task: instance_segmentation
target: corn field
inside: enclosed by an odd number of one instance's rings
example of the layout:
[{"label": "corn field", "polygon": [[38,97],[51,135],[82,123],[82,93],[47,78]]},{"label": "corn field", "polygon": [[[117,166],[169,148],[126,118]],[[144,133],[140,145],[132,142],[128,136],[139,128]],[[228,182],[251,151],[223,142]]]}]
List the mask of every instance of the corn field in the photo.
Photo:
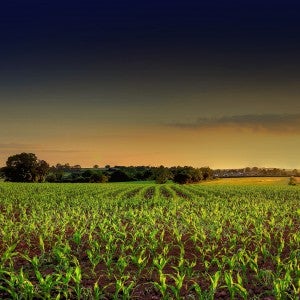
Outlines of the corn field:
[{"label": "corn field", "polygon": [[0,299],[267,299],[299,299],[300,290],[300,186],[262,185],[188,185],[140,183],[93,184],[32,184],[0,183]]}]

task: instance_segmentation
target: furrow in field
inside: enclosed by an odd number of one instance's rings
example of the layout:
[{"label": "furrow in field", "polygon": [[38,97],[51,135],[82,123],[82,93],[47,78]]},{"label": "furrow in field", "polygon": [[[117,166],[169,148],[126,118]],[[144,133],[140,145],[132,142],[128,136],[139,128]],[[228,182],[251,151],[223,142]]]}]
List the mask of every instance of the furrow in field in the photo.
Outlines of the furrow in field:
[{"label": "furrow in field", "polygon": [[141,185],[140,187],[136,188],[130,188],[130,190],[128,191],[125,192],[127,193],[124,193],[122,198],[126,200],[129,199],[135,198],[138,194],[139,195],[142,189]]},{"label": "furrow in field", "polygon": [[170,199],[174,197],[174,195],[171,191],[170,189],[169,189],[165,186],[160,186],[159,193],[163,198]]},{"label": "furrow in field", "polygon": [[146,188],[144,192],[144,199],[149,200],[154,198],[156,190],[156,187],[155,186],[151,186],[147,188]]},{"label": "furrow in field", "polygon": [[172,185],[171,188],[176,194],[179,197],[185,199],[190,199],[190,197],[189,193],[186,192],[182,189],[183,188],[178,186]]}]

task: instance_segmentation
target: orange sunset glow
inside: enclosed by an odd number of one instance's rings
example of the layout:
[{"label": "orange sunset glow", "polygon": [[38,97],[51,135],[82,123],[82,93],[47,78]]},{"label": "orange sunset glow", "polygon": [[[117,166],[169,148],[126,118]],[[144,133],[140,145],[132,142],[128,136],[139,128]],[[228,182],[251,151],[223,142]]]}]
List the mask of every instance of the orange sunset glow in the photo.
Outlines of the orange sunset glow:
[{"label": "orange sunset glow", "polygon": [[13,4],[5,11],[6,28],[2,38],[0,81],[0,165],[4,165],[9,155],[21,152],[33,152],[51,164],[62,163],[79,164],[86,167],[94,165],[176,165],[209,166],[213,168],[233,168],[251,166],[290,168],[300,168],[298,153],[300,138],[299,34],[293,9],[288,7],[284,18],[281,14],[282,8],[273,3],[271,9],[262,5],[259,10],[251,6],[199,3],[194,2],[184,6],[175,1],[170,7],[166,4],[142,3],[131,9],[94,4],[84,9],[76,4],[70,6],[62,4],[58,13],[52,5],[25,7],[25,3]]}]

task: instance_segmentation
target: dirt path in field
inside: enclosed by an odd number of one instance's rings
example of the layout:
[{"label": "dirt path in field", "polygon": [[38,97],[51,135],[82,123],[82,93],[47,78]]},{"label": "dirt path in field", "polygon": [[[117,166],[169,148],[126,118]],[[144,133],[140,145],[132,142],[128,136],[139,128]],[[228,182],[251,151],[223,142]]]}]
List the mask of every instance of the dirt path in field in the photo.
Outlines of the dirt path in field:
[{"label": "dirt path in field", "polygon": [[130,192],[125,193],[123,197],[124,199],[133,198],[141,191],[142,187],[140,187],[135,189],[128,191]]},{"label": "dirt path in field", "polygon": [[185,199],[189,199],[190,197],[180,189],[174,186],[170,187],[172,188],[178,197]]},{"label": "dirt path in field", "polygon": [[144,198],[148,200],[153,198],[154,197],[155,189],[154,187],[150,187],[146,189],[144,193]]},{"label": "dirt path in field", "polygon": [[168,199],[172,198],[172,194],[165,186],[161,186],[160,189],[160,193],[164,198]]}]

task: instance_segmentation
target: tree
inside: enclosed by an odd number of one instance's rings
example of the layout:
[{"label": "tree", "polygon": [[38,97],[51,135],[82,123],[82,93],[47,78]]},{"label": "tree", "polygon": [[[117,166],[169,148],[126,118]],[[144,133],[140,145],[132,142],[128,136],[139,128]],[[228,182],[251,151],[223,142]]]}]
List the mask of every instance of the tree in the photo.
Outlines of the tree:
[{"label": "tree", "polygon": [[0,182],[3,177],[4,180],[5,176],[3,172],[3,170],[4,169],[0,168]]},{"label": "tree", "polygon": [[170,176],[170,173],[167,167],[166,169],[164,166],[161,166],[155,170],[155,182],[159,184],[163,184],[167,182]]},{"label": "tree", "polygon": [[120,170],[117,170],[113,172],[110,177],[109,181],[112,182],[123,182],[130,181],[130,177],[124,172]]},{"label": "tree", "polygon": [[108,181],[108,177],[103,174],[103,173],[98,171],[86,170],[81,175],[81,177],[85,178],[85,182],[100,183],[104,183]]},{"label": "tree", "polygon": [[75,165],[71,168],[76,171],[80,171],[81,170],[81,166],[78,164],[76,165]]},{"label": "tree", "polygon": [[81,175],[82,177],[87,178],[89,178],[95,173],[91,170],[88,170],[84,171]]},{"label": "tree", "polygon": [[173,180],[176,183],[182,184],[186,184],[191,182],[191,175],[187,173],[181,172],[179,172],[175,174]]},{"label": "tree", "polygon": [[246,167],[245,170],[246,174],[247,173],[251,172],[251,168],[250,167]]},{"label": "tree", "polygon": [[93,174],[92,174],[90,178],[90,182],[97,183],[104,183],[108,182],[108,177],[101,173],[95,173]]},{"label": "tree", "polygon": [[49,174],[48,174],[45,180],[48,182],[56,182],[57,180],[57,178],[55,174],[51,173]]},{"label": "tree", "polygon": [[22,154],[17,154],[9,157],[6,163],[6,167],[3,168],[3,172],[7,181],[18,182],[40,182],[44,181],[47,174],[49,170],[49,166],[47,162],[43,160],[38,160],[35,154],[31,153],[20,153]]},{"label": "tree", "polygon": [[34,181],[41,182],[43,182],[45,179],[48,173],[49,169],[49,165],[46,161],[42,160],[39,160],[37,163],[34,174]]},{"label": "tree", "polygon": [[[203,179],[203,175],[201,169],[188,166],[184,166],[186,167],[176,167],[172,169],[173,175],[174,173],[173,180],[176,183],[182,184],[191,183],[195,183],[199,182]],[[212,172],[208,167],[207,167],[203,168],[207,172],[207,176],[207,180]]]},{"label": "tree", "polygon": [[202,176],[203,178],[203,180],[208,180],[213,178],[213,170],[208,167],[202,167],[198,170],[203,174],[200,175],[200,179],[199,182],[201,179]]},{"label": "tree", "polygon": [[95,164],[93,167],[93,168],[98,169],[99,167],[99,165]]}]

